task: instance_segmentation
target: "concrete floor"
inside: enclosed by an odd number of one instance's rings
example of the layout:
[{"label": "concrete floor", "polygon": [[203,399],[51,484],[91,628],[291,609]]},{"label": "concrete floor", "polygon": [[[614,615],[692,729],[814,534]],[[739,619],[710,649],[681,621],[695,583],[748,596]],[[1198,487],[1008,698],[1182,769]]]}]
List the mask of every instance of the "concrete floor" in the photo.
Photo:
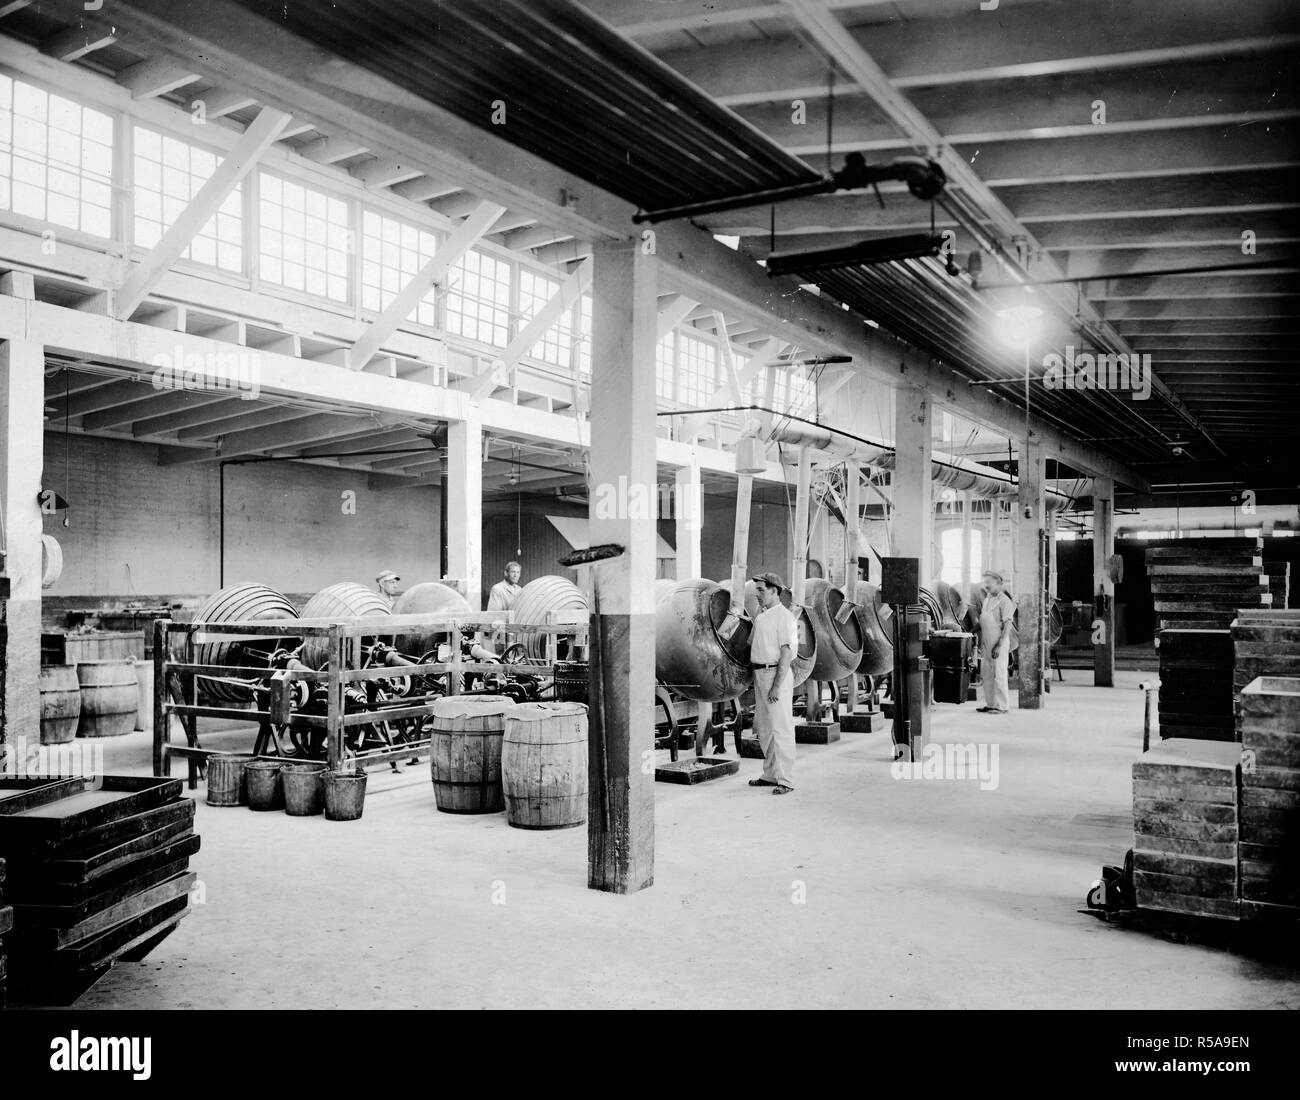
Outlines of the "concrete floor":
[{"label": "concrete floor", "polygon": [[[198,805],[202,850],[194,860],[206,898],[146,962],[117,965],[78,1005],[104,1008],[606,1008],[1300,1008],[1300,969],[1106,924],[1077,912],[1102,863],[1119,863],[1130,842],[1130,765],[1141,749],[1142,700],[1133,671],[1109,692],[1082,685],[1083,673],[1054,686],[1045,710],[994,717],[947,705],[933,710],[934,740],[998,744],[1000,785],[986,792],[973,780],[894,780],[889,770],[888,734],[850,735],[831,747],[799,747],[796,794],[780,799],[746,785],[761,765],[746,759],[739,775],[697,787],[656,785],[656,885],[632,897],[609,896],[586,889],[585,829],[535,833],[508,828],[503,816],[459,817],[436,812],[426,764],[399,775],[373,771],[364,817],[352,824]],[[137,734],[108,743],[109,771],[148,772],[147,735]],[[226,733],[204,738],[208,746],[242,743]]]}]

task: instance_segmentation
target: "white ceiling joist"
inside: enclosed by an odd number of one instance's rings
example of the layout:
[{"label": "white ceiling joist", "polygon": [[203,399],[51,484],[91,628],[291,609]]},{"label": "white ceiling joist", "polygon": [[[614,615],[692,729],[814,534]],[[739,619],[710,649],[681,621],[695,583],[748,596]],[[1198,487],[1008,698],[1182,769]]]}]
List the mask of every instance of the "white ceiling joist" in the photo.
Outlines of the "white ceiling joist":
[{"label": "white ceiling joist", "polygon": [[657,325],[657,340],[662,341],[697,307],[698,302],[683,295],[680,295],[668,305],[659,311]]}]

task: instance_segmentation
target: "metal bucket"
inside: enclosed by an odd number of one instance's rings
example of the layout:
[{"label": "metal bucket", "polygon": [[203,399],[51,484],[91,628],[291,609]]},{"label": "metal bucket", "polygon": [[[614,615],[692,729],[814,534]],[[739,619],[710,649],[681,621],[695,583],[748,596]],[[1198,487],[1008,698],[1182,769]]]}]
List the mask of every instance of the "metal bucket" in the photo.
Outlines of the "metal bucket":
[{"label": "metal bucket", "polygon": [[246,804],[245,774],[245,766],[250,758],[244,755],[232,754],[214,754],[206,758],[207,803],[212,806],[236,806]]},{"label": "metal bucket", "polygon": [[245,764],[244,770],[247,804],[250,810],[259,811],[283,810],[285,806],[283,784],[280,772],[283,765],[279,761],[253,759]]},{"label": "metal bucket", "polygon": [[323,777],[325,814],[326,820],[337,821],[349,821],[361,818],[363,810],[367,780],[367,773],[359,768],[354,771],[344,772],[326,772]]},{"label": "metal bucket", "polygon": [[326,765],[322,763],[282,764],[281,774],[286,813],[290,816],[312,816],[322,814],[325,805],[324,780]]}]

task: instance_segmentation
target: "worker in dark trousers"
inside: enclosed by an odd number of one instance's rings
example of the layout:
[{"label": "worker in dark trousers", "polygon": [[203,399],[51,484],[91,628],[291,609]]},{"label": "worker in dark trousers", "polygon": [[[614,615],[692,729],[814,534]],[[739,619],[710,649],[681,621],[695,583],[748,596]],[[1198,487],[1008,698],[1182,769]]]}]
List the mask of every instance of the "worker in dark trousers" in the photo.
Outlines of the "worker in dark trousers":
[{"label": "worker in dark trousers", "polygon": [[784,795],[792,792],[795,751],[795,724],[793,712],[793,677],[792,666],[798,643],[797,625],[794,616],[781,602],[782,582],[776,574],[768,572],[752,578],[761,610],[756,617],[750,641],[751,664],[754,670],[754,726],[765,759],[761,778],[749,781],[752,787],[773,787],[773,795]]}]

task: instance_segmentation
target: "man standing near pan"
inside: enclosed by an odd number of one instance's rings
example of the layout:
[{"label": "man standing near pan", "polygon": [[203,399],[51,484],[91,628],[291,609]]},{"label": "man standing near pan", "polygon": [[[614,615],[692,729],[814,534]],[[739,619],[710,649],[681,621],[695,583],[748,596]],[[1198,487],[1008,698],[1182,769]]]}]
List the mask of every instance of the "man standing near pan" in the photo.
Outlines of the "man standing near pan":
[{"label": "man standing near pan", "polygon": [[1015,604],[1003,590],[1003,576],[995,571],[987,571],[983,575],[984,593],[979,613],[980,672],[985,704],[976,710],[983,713],[1006,714],[1009,708],[1009,691],[1008,668]]},{"label": "man standing near pan", "polygon": [[764,757],[762,777],[749,782],[754,787],[773,787],[773,795],[784,795],[792,792],[795,751],[795,725],[793,711],[793,673],[791,668],[798,646],[797,625],[794,616],[781,602],[782,582],[776,574],[767,572],[753,578],[761,611],[756,617],[750,641],[751,663],[754,670],[754,726]]}]

